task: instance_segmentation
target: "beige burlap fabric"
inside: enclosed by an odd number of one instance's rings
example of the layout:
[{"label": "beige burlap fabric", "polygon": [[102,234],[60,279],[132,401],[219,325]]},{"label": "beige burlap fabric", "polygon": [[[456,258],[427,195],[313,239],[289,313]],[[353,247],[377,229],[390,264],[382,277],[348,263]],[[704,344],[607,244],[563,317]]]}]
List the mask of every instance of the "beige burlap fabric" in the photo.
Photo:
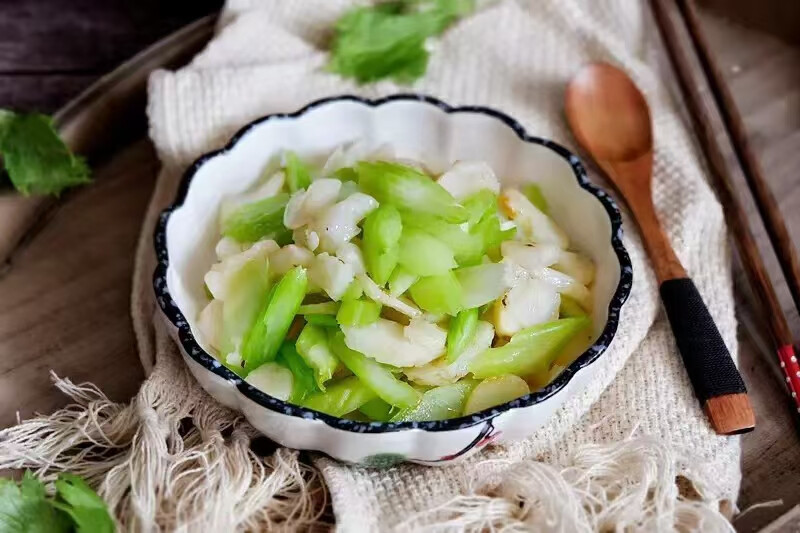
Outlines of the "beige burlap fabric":
[{"label": "beige burlap fabric", "polygon": [[[680,258],[696,282],[732,353],[736,353],[736,331],[728,249],[722,212],[707,185],[698,151],[656,66],[656,31],[645,3],[635,0],[509,0],[490,3],[449,30],[437,44],[426,77],[411,89],[387,82],[361,87],[325,72],[325,47],[333,22],[352,2],[344,0],[228,0],[216,37],[190,65],[176,72],[154,72],[150,82],[150,132],[164,166],[144,227],[134,284],[133,315],[145,368],[153,373],[132,405],[109,404],[94,391],[61,382],[84,406],[5,431],[0,466],[68,467],[97,481],[125,529],[214,531],[306,526],[318,523],[319,477],[299,461],[297,453],[283,450],[263,460],[247,450],[253,429],[209,398],[186,372],[154,309],[150,284],[153,262],[150,236],[157,212],[170,202],[181,171],[198,155],[224,144],[241,125],[268,113],[292,111],[319,97],[345,93],[379,96],[415,89],[454,104],[477,104],[498,108],[518,119],[530,132],[577,148],[566,126],[562,109],[564,85],[583,63],[602,59],[623,66],[645,91],[653,112],[656,146],[654,192],[656,206]],[[459,465],[443,468],[400,466],[385,470],[356,469],[316,455],[310,458],[326,483],[338,527],[345,530],[497,528],[577,531],[628,526],[649,531],[681,527],[725,530],[728,526],[717,511],[721,500],[735,501],[740,481],[738,437],[717,437],[709,427],[694,396],[658,300],[657,287],[633,227],[626,218],[626,244],[634,264],[634,283],[616,338],[600,360],[597,381],[562,407],[545,427],[527,441],[491,448]],[[684,500],[674,485],[678,474],[693,481],[701,499]],[[75,457],[75,448],[86,444],[99,455]],[[53,427],[68,444],[52,444]],[[111,459],[98,454],[113,448]]]}]

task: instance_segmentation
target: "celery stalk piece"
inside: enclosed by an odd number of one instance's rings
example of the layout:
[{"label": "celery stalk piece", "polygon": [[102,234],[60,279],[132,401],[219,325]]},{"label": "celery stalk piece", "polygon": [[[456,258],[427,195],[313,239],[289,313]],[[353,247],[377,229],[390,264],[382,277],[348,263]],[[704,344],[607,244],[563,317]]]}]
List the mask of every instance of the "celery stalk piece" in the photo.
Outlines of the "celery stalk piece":
[{"label": "celery stalk piece", "polygon": [[429,313],[456,315],[463,307],[463,294],[462,289],[453,271],[441,275],[421,277],[410,289],[410,294],[417,305]]},{"label": "celery stalk piece", "polygon": [[311,182],[311,177],[309,169],[305,163],[292,151],[288,151],[284,154],[285,162],[285,166],[286,182],[289,188],[290,192],[294,192],[299,189],[307,189]]},{"label": "celery stalk piece", "polygon": [[264,239],[276,239],[286,234],[287,230],[283,224],[283,216],[289,197],[285,192],[273,196],[239,206],[228,213],[223,213],[221,222],[222,234],[239,242],[254,242]]},{"label": "celery stalk piece", "polygon": [[275,362],[268,362],[250,371],[245,380],[249,384],[263,392],[280,400],[287,401],[291,397],[294,385],[294,377],[291,371],[284,366]]},{"label": "celery stalk piece", "polygon": [[409,229],[404,231],[400,241],[399,262],[407,271],[420,276],[430,276],[443,274],[457,266],[452,250],[444,243],[422,231]]},{"label": "celery stalk piece", "polygon": [[274,359],[288,332],[289,328],[306,293],[307,285],[307,276],[304,267],[295,267],[284,275],[276,285],[271,289],[271,293],[255,323],[245,336],[241,348],[241,354],[248,371]]},{"label": "celery stalk piece", "polygon": [[292,392],[289,398],[290,403],[299,404],[309,395],[319,390],[315,382],[314,372],[305,362],[296,350],[294,344],[287,342],[282,345],[276,360],[277,362],[282,364],[290,370],[294,377]]},{"label": "celery stalk piece", "polygon": [[340,303],[331,301],[329,302],[325,302],[313,304],[307,304],[301,305],[298,309],[298,314],[305,315],[313,315],[317,314],[328,315],[337,315]]},{"label": "celery stalk piece", "polygon": [[358,279],[354,279],[347,288],[340,298],[343,300],[355,300],[360,298],[363,294],[363,289]]},{"label": "celery stalk piece", "polygon": [[586,316],[587,314],[576,300],[568,296],[562,294],[560,301],[560,317],[565,318]]},{"label": "celery stalk piece", "polygon": [[310,395],[301,403],[304,407],[334,416],[340,417],[358,409],[368,402],[376,398],[376,394],[355,376],[351,376],[339,380],[331,384],[325,392],[317,392]]},{"label": "celery stalk piece", "polygon": [[362,405],[359,409],[360,412],[367,416],[370,420],[377,421],[388,422],[392,416],[391,412],[394,407],[379,398],[376,398]]},{"label": "celery stalk piece", "polygon": [[225,297],[222,303],[222,328],[219,343],[220,353],[224,356],[238,349],[248,331],[252,328],[267,297],[270,289],[269,270],[269,261],[264,255],[257,255],[245,261],[238,270],[229,277]]},{"label": "celery stalk piece", "polygon": [[469,215],[468,223],[470,228],[475,226],[481,220],[488,216],[497,212],[498,206],[497,202],[499,198],[490,190],[484,189],[466,198],[462,202],[463,207],[468,211]]},{"label": "celery stalk piece", "polygon": [[371,300],[344,300],[336,317],[336,321],[343,326],[362,326],[370,324],[376,321],[380,315],[381,309],[381,305]]},{"label": "celery stalk piece", "polygon": [[522,188],[522,192],[533,205],[546,215],[549,214],[549,209],[547,201],[538,185],[532,183],[526,185]]},{"label": "celery stalk piece", "polygon": [[477,328],[479,315],[478,308],[461,310],[450,323],[447,338],[447,346],[446,363],[453,363],[473,341]]},{"label": "celery stalk piece", "polygon": [[369,358],[363,354],[347,347],[344,340],[344,335],[338,331],[332,338],[331,345],[334,352],[347,367],[382,399],[392,405],[403,408],[410,408],[416,406],[421,397],[420,393],[410,385],[396,378],[391,371],[373,359]]},{"label": "celery stalk piece", "polygon": [[335,317],[331,315],[321,314],[313,314],[309,315],[304,315],[305,321],[309,324],[322,327],[338,327],[338,323]]},{"label": "celery stalk piece", "polygon": [[453,252],[455,260],[461,265],[477,264],[483,255],[483,239],[481,235],[475,235],[463,229],[460,225],[448,223],[434,216],[427,214],[403,211],[402,214],[405,227],[421,231],[434,237],[449,247]]},{"label": "celery stalk piece", "polygon": [[382,161],[374,162],[361,161],[355,167],[359,177],[359,184],[363,191],[372,196],[382,204],[390,204],[402,209],[435,215],[451,223],[462,223],[467,221],[468,213],[446,190],[421,171],[401,164]]},{"label": "celery stalk piece", "polygon": [[482,251],[486,253],[500,246],[502,242],[513,238],[516,232],[516,228],[512,228],[507,230],[501,230],[500,225],[500,221],[497,216],[493,215],[485,218],[478,222],[469,232],[481,240],[482,247]]},{"label": "celery stalk piece", "polygon": [[408,271],[399,265],[393,271],[388,282],[390,295],[394,297],[402,296],[420,277]]},{"label": "celery stalk piece", "polygon": [[331,379],[338,366],[339,362],[337,358],[331,350],[328,338],[327,332],[320,326],[308,323],[303,329],[297,339],[296,344],[296,349],[305,362],[309,366],[314,370],[317,386],[323,391],[325,391],[325,382]]},{"label": "celery stalk piece", "polygon": [[393,205],[380,205],[380,207],[368,215],[363,224],[363,231],[362,248],[367,270],[374,281],[380,286],[385,285],[397,264],[399,248],[398,244],[403,226],[399,212]]},{"label": "celery stalk piece", "polygon": [[444,420],[461,416],[467,398],[477,384],[476,380],[464,379],[456,383],[433,388],[424,393],[420,402],[414,407],[401,410],[391,418],[391,422],[410,421],[425,421]]},{"label": "celery stalk piece", "polygon": [[454,271],[462,288],[464,296],[464,308],[480,307],[502,297],[511,287],[513,278],[509,265],[502,263],[488,263],[459,269]]},{"label": "celery stalk piece", "polygon": [[485,378],[509,374],[513,374],[523,377],[546,370],[568,342],[590,324],[588,317],[567,318],[536,325],[521,331],[514,335],[508,343],[501,347],[487,349],[470,363],[470,370],[476,378]]},{"label": "celery stalk piece", "polygon": [[488,378],[479,383],[468,397],[464,407],[464,415],[472,414],[499,405],[503,404],[530,393],[529,387],[525,380],[515,375],[504,375],[495,377]]}]

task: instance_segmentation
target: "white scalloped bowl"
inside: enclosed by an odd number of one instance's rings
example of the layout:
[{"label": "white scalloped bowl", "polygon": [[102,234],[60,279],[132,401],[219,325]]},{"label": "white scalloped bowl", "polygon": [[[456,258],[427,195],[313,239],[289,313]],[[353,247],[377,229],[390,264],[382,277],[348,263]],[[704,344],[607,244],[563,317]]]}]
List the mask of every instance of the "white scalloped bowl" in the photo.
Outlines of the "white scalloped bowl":
[{"label": "white scalloped bowl", "polygon": [[[348,95],[315,102],[295,113],[266,116],[246,126],[222,149],[199,158],[187,171],[174,204],[163,213],[154,236],[158,264],[154,276],[155,295],[188,366],[202,387],[222,404],[242,412],[251,424],[271,439],[290,448],[321,451],[338,460],[367,465],[388,465],[402,460],[437,466],[467,456],[491,442],[521,439],[534,433],[566,399],[581,392],[594,375],[595,362],[610,344],[617,327],[620,309],[630,290],[633,269],[621,241],[621,217],[611,197],[589,182],[577,157],[551,141],[529,136],[516,121],[492,109],[473,107],[453,108],[433,98],[416,95],[400,95],[373,102]],[[197,315],[207,301],[202,278],[215,260],[214,247],[218,239],[217,214],[221,199],[247,190],[258,179],[266,165],[275,163],[283,151],[289,149],[310,160],[323,161],[337,146],[364,139],[378,146],[388,144],[399,157],[422,161],[431,169],[444,169],[458,159],[485,160],[506,184],[538,183],[557,223],[567,232],[574,247],[591,257],[598,267],[594,289],[594,344],[549,385],[534,393],[469,416],[444,421],[388,423],[353,421],[330,416],[273,399],[245,382],[214,359],[195,333]]]}]

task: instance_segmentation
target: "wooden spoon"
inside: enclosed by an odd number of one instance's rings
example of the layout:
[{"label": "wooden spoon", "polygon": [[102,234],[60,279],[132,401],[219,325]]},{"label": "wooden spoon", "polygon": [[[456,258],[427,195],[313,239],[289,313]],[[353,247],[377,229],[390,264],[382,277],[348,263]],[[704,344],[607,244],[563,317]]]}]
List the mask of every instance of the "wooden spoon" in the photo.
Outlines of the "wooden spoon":
[{"label": "wooden spoon", "polygon": [[681,354],[695,392],[716,432],[722,434],[743,433],[754,429],[755,419],[743,381],[699,293],[675,253],[658,220],[652,200],[653,141],[649,108],[644,97],[626,73],[608,64],[596,63],[584,67],[571,81],[566,92],[566,116],[577,139],[607,175],[628,205],[639,227],[643,241],[660,284],[660,293]]}]

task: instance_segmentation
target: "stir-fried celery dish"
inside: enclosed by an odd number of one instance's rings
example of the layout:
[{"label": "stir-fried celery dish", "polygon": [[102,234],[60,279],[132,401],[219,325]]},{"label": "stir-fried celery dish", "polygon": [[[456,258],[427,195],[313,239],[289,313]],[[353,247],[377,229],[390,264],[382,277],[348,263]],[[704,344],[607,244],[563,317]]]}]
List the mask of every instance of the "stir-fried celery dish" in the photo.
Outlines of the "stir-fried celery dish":
[{"label": "stir-fried celery dish", "polygon": [[589,258],[571,249],[569,239],[550,216],[547,202],[536,185],[505,189],[487,163],[461,160],[437,176],[416,163],[378,155],[364,156],[351,146],[336,150],[323,165],[314,166],[293,153],[283,153],[280,169],[273,165],[250,192],[222,201],[216,259],[205,277],[205,290],[210,300],[197,321],[201,341],[225,365],[255,387],[273,397],[334,416],[384,422],[441,420],[471,414],[512,400],[546,385],[591,343],[590,315],[595,267]]}]

